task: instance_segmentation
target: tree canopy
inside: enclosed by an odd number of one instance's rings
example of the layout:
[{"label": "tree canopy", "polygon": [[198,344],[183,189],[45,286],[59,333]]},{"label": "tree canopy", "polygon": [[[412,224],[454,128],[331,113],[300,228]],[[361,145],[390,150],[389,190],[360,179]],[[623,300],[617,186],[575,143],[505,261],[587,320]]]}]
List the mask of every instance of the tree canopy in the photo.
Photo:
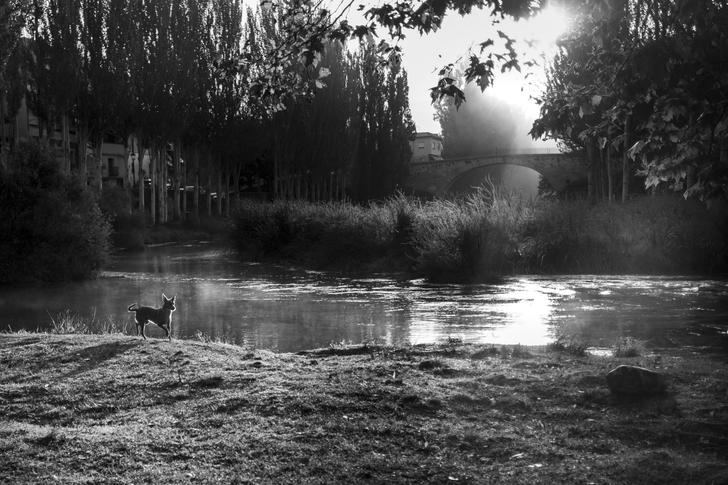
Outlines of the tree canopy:
[{"label": "tree canopy", "polygon": [[578,19],[573,30],[561,39],[559,52],[551,65],[546,89],[541,99],[541,117],[533,124],[533,136],[547,136],[561,140],[571,147],[583,147],[593,143],[600,149],[621,151],[625,162],[634,162],[649,188],[664,185],[684,192],[685,196],[695,195],[705,198],[728,195],[728,53],[728,6],[725,1],[703,0],[616,0],[609,2],[590,0],[583,3],[577,11]]}]

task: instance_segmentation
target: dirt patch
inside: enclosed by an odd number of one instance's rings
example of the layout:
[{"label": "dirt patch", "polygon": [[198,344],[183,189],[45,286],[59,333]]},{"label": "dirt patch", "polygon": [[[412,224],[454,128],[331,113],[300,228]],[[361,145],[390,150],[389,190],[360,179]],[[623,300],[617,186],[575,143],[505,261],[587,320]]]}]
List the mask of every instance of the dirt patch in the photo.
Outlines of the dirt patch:
[{"label": "dirt patch", "polygon": [[[183,341],[143,340],[124,336],[2,335],[0,344],[0,464],[3,480],[12,483],[231,483],[629,483],[720,483],[728,474],[728,399],[725,357],[666,350],[643,358],[578,357],[552,350],[463,345],[457,341],[440,346],[334,348],[293,355],[250,350],[223,344]],[[622,362],[651,368],[670,376],[668,394],[647,399],[620,399],[609,393],[603,376]]]}]

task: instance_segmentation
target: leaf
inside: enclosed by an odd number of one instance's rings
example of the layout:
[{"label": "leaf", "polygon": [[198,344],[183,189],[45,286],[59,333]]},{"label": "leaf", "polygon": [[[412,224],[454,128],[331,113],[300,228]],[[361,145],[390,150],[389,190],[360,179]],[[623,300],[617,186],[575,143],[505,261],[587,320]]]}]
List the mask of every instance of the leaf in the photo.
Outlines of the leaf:
[{"label": "leaf", "polygon": [[493,45],[494,45],[494,41],[491,39],[489,39],[481,43],[480,44],[480,51],[481,53],[487,48]]},{"label": "leaf", "polygon": [[592,106],[597,106],[601,103],[602,99],[602,96],[598,95],[593,95],[591,99]]},{"label": "leaf", "polygon": [[593,114],[593,109],[591,104],[587,103],[582,103],[579,110],[579,115],[582,119],[585,116]]},{"label": "leaf", "polygon": [[328,77],[331,73],[330,69],[325,67],[321,67],[319,70],[319,74],[318,78],[321,79]]},{"label": "leaf", "polygon": [[629,157],[634,159],[636,155],[640,153],[643,148],[647,145],[647,142],[643,140],[640,140],[635,143],[628,149],[628,153]]}]

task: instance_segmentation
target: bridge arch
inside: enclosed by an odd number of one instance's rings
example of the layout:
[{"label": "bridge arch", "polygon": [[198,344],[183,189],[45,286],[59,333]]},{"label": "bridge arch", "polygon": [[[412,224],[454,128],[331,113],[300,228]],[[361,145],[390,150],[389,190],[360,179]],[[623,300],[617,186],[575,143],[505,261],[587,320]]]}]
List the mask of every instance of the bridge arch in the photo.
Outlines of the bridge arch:
[{"label": "bridge arch", "polygon": [[407,186],[415,192],[429,194],[435,196],[445,195],[453,185],[455,181],[486,167],[501,165],[512,165],[521,166],[535,170],[548,182],[555,191],[560,192],[572,186],[583,182],[587,176],[587,166],[580,156],[568,154],[500,154],[490,156],[435,160],[411,163]]},{"label": "bridge arch", "polygon": [[[544,175],[530,167],[521,164],[511,163],[482,165],[463,172],[455,176],[449,183],[445,189],[445,193],[463,193],[474,187],[481,185],[486,179],[492,175],[493,169],[513,167],[520,170],[519,175],[527,177],[533,174],[538,175],[539,180],[532,180],[536,185],[541,179],[545,180],[549,187],[553,188],[552,184]],[[505,175],[506,179],[513,174],[506,171],[500,175]]]}]

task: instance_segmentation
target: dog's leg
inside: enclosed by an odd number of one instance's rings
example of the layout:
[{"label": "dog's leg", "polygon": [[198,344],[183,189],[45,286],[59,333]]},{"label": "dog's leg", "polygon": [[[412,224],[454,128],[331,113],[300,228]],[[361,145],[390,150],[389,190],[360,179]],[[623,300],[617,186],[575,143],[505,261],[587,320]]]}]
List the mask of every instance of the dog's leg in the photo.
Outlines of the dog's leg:
[{"label": "dog's leg", "polygon": [[164,330],[169,341],[171,341],[171,336],[170,331],[167,324],[158,324],[159,327]]},{"label": "dog's leg", "polygon": [[145,332],[146,322],[142,322],[144,323],[141,323],[141,334],[144,340],[148,340],[146,338]]}]

